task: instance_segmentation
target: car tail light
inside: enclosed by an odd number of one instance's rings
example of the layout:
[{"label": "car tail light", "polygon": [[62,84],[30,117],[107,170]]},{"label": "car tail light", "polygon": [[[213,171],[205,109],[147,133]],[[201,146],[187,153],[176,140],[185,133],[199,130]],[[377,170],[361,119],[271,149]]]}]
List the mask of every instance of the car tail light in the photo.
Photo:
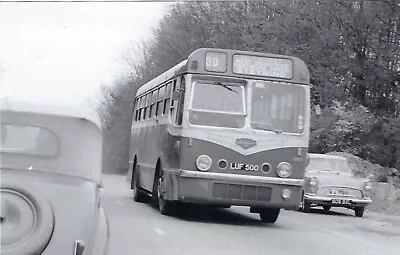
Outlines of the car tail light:
[{"label": "car tail light", "polygon": [[48,243],[54,228],[54,218],[52,210],[46,199],[31,188],[29,188],[24,184],[7,180],[2,180],[0,191],[1,201],[1,207],[0,211],[1,221],[1,254],[41,254]]}]

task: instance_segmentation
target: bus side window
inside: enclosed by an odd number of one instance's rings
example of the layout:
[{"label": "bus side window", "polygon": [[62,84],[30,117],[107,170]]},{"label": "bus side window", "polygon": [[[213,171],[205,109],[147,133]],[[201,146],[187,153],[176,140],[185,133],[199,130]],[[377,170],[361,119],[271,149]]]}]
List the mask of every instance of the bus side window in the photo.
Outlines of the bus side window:
[{"label": "bus side window", "polygon": [[154,117],[152,115],[154,107],[154,104],[152,104],[149,109],[149,118],[150,118]]},{"label": "bus side window", "polygon": [[173,99],[173,95],[176,89],[177,85],[177,80],[176,78],[173,82],[173,86],[172,90],[170,94],[171,94],[171,105],[169,111],[169,116],[172,124],[173,122],[174,124],[176,110],[176,106],[177,100],[175,100]]},{"label": "bus side window", "polygon": [[156,109],[155,116],[160,116],[161,114],[161,110],[162,102],[164,101],[158,101],[156,105]]},{"label": "bus side window", "polygon": [[147,107],[144,107],[142,118],[144,121],[146,118]]},{"label": "bus side window", "polygon": [[169,98],[168,98],[164,100],[163,113],[163,115],[166,115],[167,114],[167,110],[169,106],[170,100]]},{"label": "bus side window", "polygon": [[182,125],[183,115],[184,98],[185,92],[185,80],[184,76],[182,76],[179,88],[179,98],[177,102],[177,112],[175,122],[175,124],[179,126]]},{"label": "bus side window", "polygon": [[140,116],[141,118],[141,114],[142,108],[141,108],[137,110],[137,114],[136,118],[137,116],[137,121],[140,121],[141,120]]}]

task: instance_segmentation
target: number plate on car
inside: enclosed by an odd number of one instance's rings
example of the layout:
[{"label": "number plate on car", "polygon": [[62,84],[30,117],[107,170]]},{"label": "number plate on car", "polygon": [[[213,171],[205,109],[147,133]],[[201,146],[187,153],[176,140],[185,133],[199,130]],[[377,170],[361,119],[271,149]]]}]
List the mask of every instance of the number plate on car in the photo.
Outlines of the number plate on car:
[{"label": "number plate on car", "polygon": [[351,200],[345,199],[332,199],[332,204],[350,204],[351,202]]}]

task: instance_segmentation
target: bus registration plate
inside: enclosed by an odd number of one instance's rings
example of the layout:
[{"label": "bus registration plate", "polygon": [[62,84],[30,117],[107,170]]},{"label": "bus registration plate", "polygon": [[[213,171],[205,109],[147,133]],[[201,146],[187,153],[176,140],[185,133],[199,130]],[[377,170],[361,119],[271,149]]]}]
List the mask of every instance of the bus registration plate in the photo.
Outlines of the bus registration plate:
[{"label": "bus registration plate", "polygon": [[234,170],[238,170],[253,171],[257,171],[259,170],[259,166],[257,165],[250,164],[238,163],[231,163],[230,165],[230,169]]}]

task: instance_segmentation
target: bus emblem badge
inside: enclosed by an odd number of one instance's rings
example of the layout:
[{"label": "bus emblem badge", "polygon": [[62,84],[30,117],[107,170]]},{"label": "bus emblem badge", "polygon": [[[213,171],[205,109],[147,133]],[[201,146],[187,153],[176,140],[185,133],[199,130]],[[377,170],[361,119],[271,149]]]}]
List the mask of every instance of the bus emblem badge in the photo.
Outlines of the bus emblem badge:
[{"label": "bus emblem badge", "polygon": [[236,144],[240,146],[244,149],[248,149],[255,146],[257,144],[255,140],[250,139],[246,138],[241,138],[236,140]]}]

